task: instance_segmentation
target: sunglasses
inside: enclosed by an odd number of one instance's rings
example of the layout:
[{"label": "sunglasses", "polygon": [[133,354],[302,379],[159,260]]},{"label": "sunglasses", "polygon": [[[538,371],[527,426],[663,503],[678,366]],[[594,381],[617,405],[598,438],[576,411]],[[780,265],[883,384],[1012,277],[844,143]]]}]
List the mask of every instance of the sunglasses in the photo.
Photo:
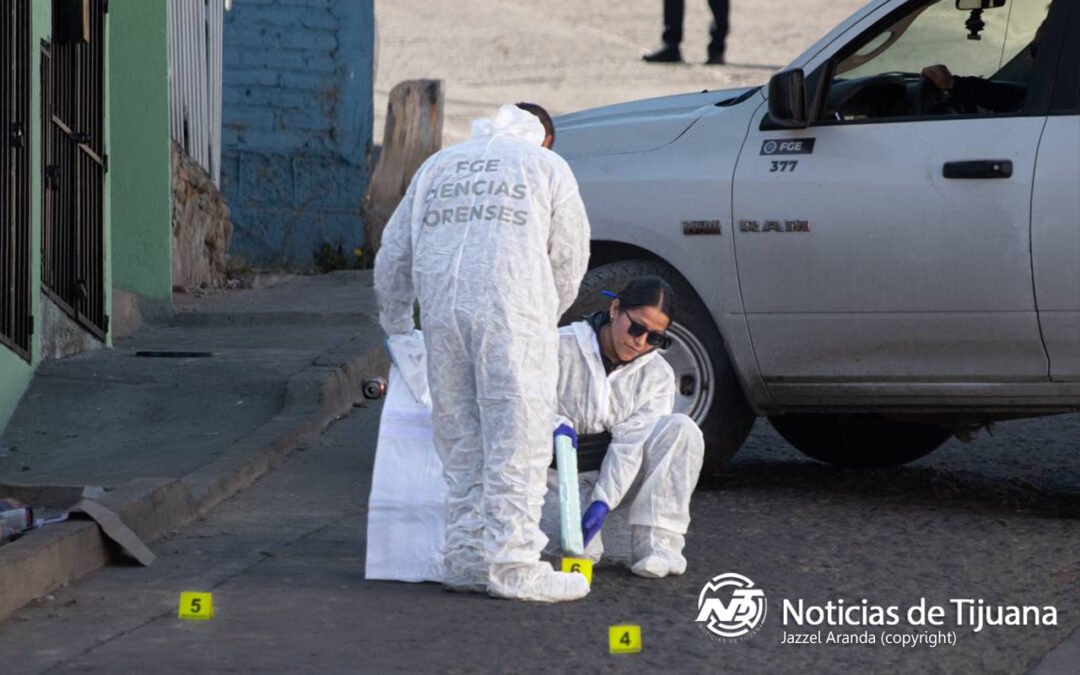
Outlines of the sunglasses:
[{"label": "sunglasses", "polygon": [[672,338],[662,331],[650,331],[643,325],[636,322],[628,312],[623,312],[626,314],[629,324],[627,331],[630,336],[636,338],[641,336],[647,334],[646,341],[648,345],[662,349],[666,349],[671,346]]}]

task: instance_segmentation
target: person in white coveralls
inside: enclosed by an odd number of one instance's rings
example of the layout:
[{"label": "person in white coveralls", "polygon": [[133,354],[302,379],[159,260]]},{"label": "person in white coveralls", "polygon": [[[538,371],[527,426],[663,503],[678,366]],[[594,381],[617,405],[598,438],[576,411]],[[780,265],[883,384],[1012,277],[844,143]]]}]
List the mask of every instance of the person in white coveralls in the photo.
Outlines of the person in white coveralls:
[{"label": "person in white coveralls", "polygon": [[[705,446],[701,431],[689,416],[672,412],[675,398],[675,373],[657,350],[670,344],[667,332],[675,302],[670,286],[660,277],[638,277],[621,290],[606,311],[597,312],[560,330],[558,401],[558,413],[571,422],[579,437],[579,452],[583,452],[591,437],[601,433],[606,447],[599,471],[582,470],[581,477],[587,506],[582,521],[587,556],[596,562],[603,553],[599,533],[609,510],[627,507],[631,529],[631,571],[639,576],[654,577],[683,574],[687,563],[682,553],[690,520],[689,504],[702,467]],[[544,514],[545,531],[557,541],[559,522],[556,471],[549,471],[549,492]]]},{"label": "person in white coveralls", "polygon": [[539,526],[552,447],[558,365],[558,319],[574,301],[589,258],[589,224],[576,182],[567,163],[550,149],[555,131],[547,112],[534,104],[503,105],[494,119],[473,122],[473,139],[435,153],[417,170],[402,201],[385,228],[375,263],[375,286],[381,322],[391,341],[414,330],[413,303],[418,299],[426,349],[436,446],[448,485],[444,584],[453,590],[486,590],[493,596],[541,601],[577,600],[589,592],[584,575],[557,572],[539,556],[547,540]]}]

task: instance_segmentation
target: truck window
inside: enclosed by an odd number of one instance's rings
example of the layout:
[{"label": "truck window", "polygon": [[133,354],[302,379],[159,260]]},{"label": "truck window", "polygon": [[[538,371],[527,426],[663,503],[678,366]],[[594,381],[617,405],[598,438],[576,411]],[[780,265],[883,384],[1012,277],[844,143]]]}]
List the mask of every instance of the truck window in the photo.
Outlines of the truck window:
[{"label": "truck window", "polygon": [[957,9],[955,0],[940,0],[917,4],[905,14],[862,35],[849,50],[840,54],[827,94],[825,119],[843,122],[869,119],[937,115],[1007,114],[1021,111],[1041,32],[1050,4],[1049,0],[1009,0],[1001,7],[974,11]]}]

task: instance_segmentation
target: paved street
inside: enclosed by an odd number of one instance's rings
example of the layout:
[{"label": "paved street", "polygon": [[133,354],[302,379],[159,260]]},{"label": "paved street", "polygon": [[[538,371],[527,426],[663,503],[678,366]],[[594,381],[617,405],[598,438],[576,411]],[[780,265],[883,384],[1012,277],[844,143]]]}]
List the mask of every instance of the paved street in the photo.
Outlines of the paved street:
[{"label": "paved street", "polygon": [[[600,566],[591,596],[581,602],[556,607],[444,592],[439,586],[363,581],[365,510],[380,405],[359,408],[250,489],[214,510],[208,519],[153,545],[159,559],[152,567],[111,566],[21,611],[0,630],[5,675],[77,672],[186,672],[432,673],[663,670],[753,673],[870,672],[1025,673],[1080,623],[1080,488],[1080,459],[1067,439],[1076,437],[1077,416],[1005,424],[966,447],[954,442],[911,467],[865,472],[838,471],[800,458],[766,423],[760,423],[729,472],[696,493],[686,576],[663,580],[641,580],[617,563]],[[823,606],[829,599],[906,607],[922,599],[948,607],[951,598],[984,598],[988,604],[1056,606],[1058,626],[956,628],[956,646],[922,647],[782,644],[782,598]],[[729,570],[747,575],[765,590],[769,603],[767,621],[756,636],[740,644],[722,644],[706,636],[694,623],[700,589],[710,577]],[[645,648],[636,656],[607,654],[607,625],[640,624]],[[176,617],[180,591],[213,591],[216,617],[206,623]]]}]

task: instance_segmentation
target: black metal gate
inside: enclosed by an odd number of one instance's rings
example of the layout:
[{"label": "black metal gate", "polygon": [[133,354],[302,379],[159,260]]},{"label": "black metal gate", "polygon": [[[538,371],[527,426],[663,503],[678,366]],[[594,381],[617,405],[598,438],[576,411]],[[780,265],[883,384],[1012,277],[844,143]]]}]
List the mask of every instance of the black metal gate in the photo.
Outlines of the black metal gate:
[{"label": "black metal gate", "polygon": [[25,359],[30,360],[30,341],[33,330],[33,321],[31,316],[30,219],[31,181],[29,135],[31,82],[30,19],[30,0],[4,0],[0,14],[0,178],[0,301],[0,341]]},{"label": "black metal gate", "polygon": [[99,339],[104,339],[109,318],[105,315],[104,260],[104,175],[107,168],[104,139],[105,19],[106,0],[53,0],[53,42],[42,46],[42,132],[44,189],[42,255],[42,279],[46,291],[60,307]]}]

